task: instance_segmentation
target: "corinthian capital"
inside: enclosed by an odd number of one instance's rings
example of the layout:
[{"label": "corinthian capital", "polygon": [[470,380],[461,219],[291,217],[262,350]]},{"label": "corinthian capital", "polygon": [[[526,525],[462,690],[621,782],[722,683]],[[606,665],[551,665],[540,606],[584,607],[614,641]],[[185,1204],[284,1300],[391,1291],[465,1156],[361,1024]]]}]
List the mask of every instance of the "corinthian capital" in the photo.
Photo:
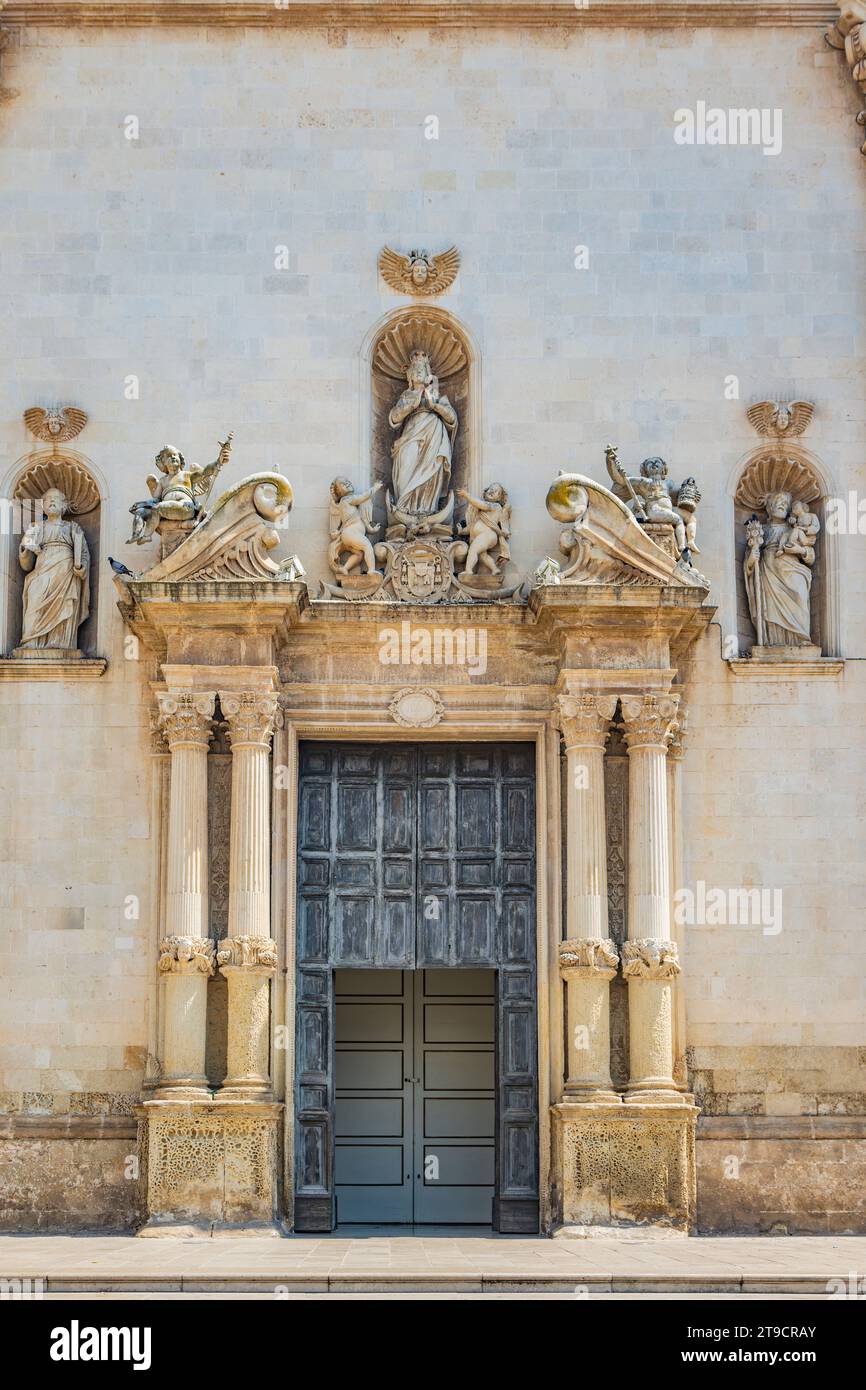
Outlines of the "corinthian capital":
[{"label": "corinthian capital", "polygon": [[610,726],[616,706],[616,696],[588,692],[580,695],[561,695],[557,697],[558,721],[567,747],[592,747],[604,749],[610,733]]},{"label": "corinthian capital", "polygon": [[218,965],[273,970],[277,965],[277,944],[272,938],[242,935],[225,938],[220,942],[216,957]]},{"label": "corinthian capital", "polygon": [[159,948],[158,970],[160,974],[195,974],[200,973],[210,977],[214,971],[214,942],[208,938],[200,938],[172,936],[160,941]]},{"label": "corinthian capital", "polygon": [[644,746],[655,746],[666,750],[675,732],[675,722],[680,696],[649,694],[635,696],[624,696],[622,702],[623,732],[629,751]]},{"label": "corinthian capital", "polygon": [[594,976],[610,980],[615,975],[619,962],[619,958],[615,943],[609,939],[583,938],[575,938],[562,941],[559,947],[559,960],[560,972],[563,978],[588,978]]},{"label": "corinthian capital", "polygon": [[220,692],[220,704],[228,729],[228,735],[233,750],[241,746],[255,746],[269,748],[278,705],[278,695],[246,690],[245,692]]},{"label": "corinthian capital", "polygon": [[637,939],[625,942],[623,946],[623,974],[625,978],[657,980],[670,980],[681,972],[678,956],[677,943],[650,939]]},{"label": "corinthian capital", "polygon": [[212,732],[211,722],[214,710],[215,698],[213,691],[205,693],[171,689],[157,694],[159,724],[170,748],[180,745],[192,745],[207,748]]}]

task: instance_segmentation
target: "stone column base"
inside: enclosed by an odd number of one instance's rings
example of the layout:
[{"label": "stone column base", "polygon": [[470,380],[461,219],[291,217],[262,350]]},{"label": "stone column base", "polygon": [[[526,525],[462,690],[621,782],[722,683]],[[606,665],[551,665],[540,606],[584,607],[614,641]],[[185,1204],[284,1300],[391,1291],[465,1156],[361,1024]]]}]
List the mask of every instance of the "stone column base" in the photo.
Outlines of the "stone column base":
[{"label": "stone column base", "polygon": [[619,1237],[637,1227],[687,1235],[694,1225],[696,1204],[695,1154],[695,1128],[698,1111],[690,1095],[682,1095],[683,1105],[561,1103],[552,1107],[554,1171],[562,1233],[579,1234],[567,1228],[599,1228],[598,1233]]},{"label": "stone column base", "polygon": [[277,1223],[278,1135],[282,1105],[232,1100],[186,1103],[156,1099],[143,1102],[135,1111],[140,1124],[140,1141],[147,1222],[138,1235],[282,1234]]}]

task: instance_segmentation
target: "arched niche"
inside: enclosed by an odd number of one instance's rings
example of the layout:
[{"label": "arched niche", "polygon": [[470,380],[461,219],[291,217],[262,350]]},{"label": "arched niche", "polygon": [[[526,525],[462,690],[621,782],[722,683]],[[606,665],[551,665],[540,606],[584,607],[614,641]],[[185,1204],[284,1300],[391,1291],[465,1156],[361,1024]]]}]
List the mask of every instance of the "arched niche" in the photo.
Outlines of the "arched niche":
[{"label": "arched niche", "polygon": [[793,498],[805,501],[821,522],[812,574],[810,609],[812,640],[824,657],[840,657],[842,653],[840,594],[841,590],[839,538],[835,528],[828,529],[826,522],[827,503],[835,494],[835,488],[819,459],[804,447],[792,443],[784,445],[784,452],[777,446],[765,446],[751,451],[736,467],[733,495],[737,630],[740,653],[746,653],[757,641],[749,610],[743,567],[746,550],[746,521],[754,514],[764,520],[764,500],[770,492],[789,492]]},{"label": "arched niche", "polygon": [[9,656],[19,642],[22,623],[22,600],[25,575],[18,561],[18,549],[23,532],[31,522],[40,520],[40,500],[49,488],[61,488],[70,505],[66,515],[84,530],[90,555],[90,604],[88,617],[78,630],[78,647],[85,657],[98,657],[102,644],[100,626],[100,599],[99,595],[102,553],[101,535],[104,492],[89,461],[74,450],[58,446],[33,451],[16,462],[3,493],[7,500],[3,540],[3,600],[0,610],[1,627],[0,654]]},{"label": "arched niche", "polygon": [[453,444],[451,488],[464,487],[474,492],[480,477],[480,412],[481,390],[479,353],[467,329],[449,312],[432,306],[408,305],[387,314],[372,330],[363,344],[361,393],[362,409],[360,436],[361,456],[360,482],[364,485],[380,480],[388,487],[391,479],[391,446],[399,433],[388,424],[388,415],[406,386],[406,368],[410,354],[415,348],[427,352],[434,372],[439,378],[440,392],[447,397],[459,417]]}]

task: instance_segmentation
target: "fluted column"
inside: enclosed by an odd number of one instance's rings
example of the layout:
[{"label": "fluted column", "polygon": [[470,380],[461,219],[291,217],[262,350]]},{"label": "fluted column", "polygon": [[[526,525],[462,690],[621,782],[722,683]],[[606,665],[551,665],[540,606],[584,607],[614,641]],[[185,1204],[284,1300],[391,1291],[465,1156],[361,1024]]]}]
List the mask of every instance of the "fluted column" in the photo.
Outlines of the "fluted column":
[{"label": "fluted column", "polygon": [[561,695],[558,699],[560,723],[566,750],[566,940],[561,943],[559,965],[567,993],[568,1075],[564,1091],[571,1101],[614,1101],[618,1099],[612,1089],[610,1065],[609,983],[617,971],[618,953],[608,934],[607,853],[604,784],[604,752],[617,697],[589,693],[578,696]]},{"label": "fluted column", "polygon": [[[687,712],[681,701],[667,755],[669,824],[670,832],[671,897],[673,909],[677,892],[683,885],[682,834],[682,764],[684,756],[687,727]],[[680,984],[673,982],[673,1076],[679,1090],[687,1090],[687,1070],[685,1060],[686,1031],[685,994]],[[672,909],[671,920],[671,935],[680,950],[683,944],[683,929],[677,926],[676,914]]]},{"label": "fluted column", "polygon": [[271,790],[269,753],[278,701],[276,695],[267,691],[220,692],[220,702],[232,749],[232,788],[229,879],[228,936],[220,946],[220,966],[228,981],[228,1073],[222,1095],[270,1099],[269,1058],[270,1024],[270,979],[276,967],[276,947],[270,936],[270,820]]},{"label": "fluted column", "polygon": [[158,721],[170,749],[170,777],[166,887],[166,938],[160,943],[158,969],[165,978],[163,1052],[157,1098],[209,1097],[205,1073],[205,1032],[207,979],[213,972],[213,943],[208,939],[207,756],[215,694],[172,689],[158,693]]},{"label": "fluted column", "polygon": [[676,944],[670,938],[670,864],[666,753],[673,734],[679,697],[648,694],[622,698],[623,728],[629,756],[629,870],[628,939],[623,948],[623,970],[629,989],[630,1079],[625,1101],[682,1104],[673,1077],[673,980],[680,970]]}]

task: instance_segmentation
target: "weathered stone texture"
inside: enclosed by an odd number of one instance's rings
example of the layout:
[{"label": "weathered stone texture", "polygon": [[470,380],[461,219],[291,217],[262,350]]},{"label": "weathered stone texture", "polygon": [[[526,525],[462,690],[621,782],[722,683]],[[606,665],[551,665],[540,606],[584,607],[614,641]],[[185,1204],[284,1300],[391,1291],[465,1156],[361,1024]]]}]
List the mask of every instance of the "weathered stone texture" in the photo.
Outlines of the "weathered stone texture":
[{"label": "weathered stone texture", "polygon": [[0,1167],[4,1176],[0,1188],[0,1229],[10,1231],[31,1230],[52,1231],[129,1230],[141,1219],[140,1185],[135,1173],[136,1142],[134,1124],[128,1138],[0,1138]]},{"label": "weathered stone texture", "polygon": [[712,1121],[697,1138],[697,1228],[701,1233],[857,1234],[866,1226],[866,1133],[861,1125],[846,1129],[843,1124],[839,1137],[834,1137],[832,1128],[814,1136],[788,1128],[780,1121],[774,1136],[770,1128],[756,1134],[718,1136]]}]

